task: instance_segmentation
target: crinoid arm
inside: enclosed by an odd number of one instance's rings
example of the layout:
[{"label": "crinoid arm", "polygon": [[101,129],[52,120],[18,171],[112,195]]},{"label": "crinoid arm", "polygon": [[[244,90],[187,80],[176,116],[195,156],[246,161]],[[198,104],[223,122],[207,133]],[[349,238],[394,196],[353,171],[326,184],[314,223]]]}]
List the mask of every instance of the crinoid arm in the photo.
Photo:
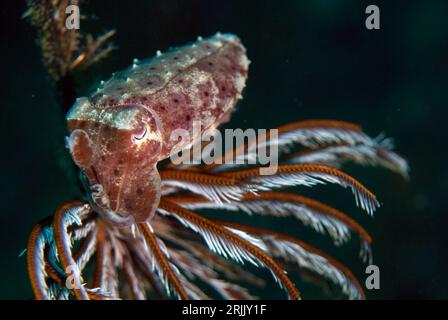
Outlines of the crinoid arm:
[{"label": "crinoid arm", "polygon": [[372,239],[368,232],[358,223],[348,215],[334,208],[315,200],[303,196],[288,192],[268,191],[261,191],[256,194],[250,193],[245,194],[242,199],[221,205],[211,201],[207,198],[195,195],[189,195],[167,196],[167,198],[190,210],[213,209],[237,212],[243,212],[251,216],[256,215],[279,217],[293,217],[320,233],[327,234],[331,237],[336,245],[341,245],[349,240],[352,232],[358,234],[362,242],[361,253],[365,259],[371,260],[370,251],[370,247]]},{"label": "crinoid arm", "polygon": [[[233,163],[226,163],[225,159],[236,156],[246,159],[256,159],[258,149],[263,148],[268,148],[274,144],[277,148],[280,156],[285,155],[284,159],[285,163],[317,163],[330,165],[334,167],[338,167],[347,162],[353,162],[361,165],[380,166],[401,174],[406,179],[409,175],[409,166],[405,159],[393,151],[394,146],[391,138],[387,138],[382,134],[373,139],[363,132],[361,126],[348,122],[316,119],[318,120],[309,120],[299,121],[280,126],[276,137],[272,138],[269,131],[258,137],[232,149],[222,156],[220,160],[215,163],[206,165],[199,165],[201,171],[217,172],[231,169],[237,165]],[[291,153],[292,149],[298,145],[305,149],[298,152]]]},{"label": "crinoid arm", "polygon": [[351,299],[365,299],[365,294],[360,284],[350,270],[333,258],[314,247],[298,239],[280,233],[257,227],[250,227],[232,223],[220,222],[225,225],[258,237],[265,243],[268,253],[274,258],[280,261],[291,262],[298,267],[308,269],[328,279],[341,287],[342,291]]},{"label": "crinoid arm", "polygon": [[287,291],[288,295],[291,299],[300,299],[299,293],[292,282],[286,275],[281,267],[269,256],[265,252],[266,250],[263,244],[256,238],[250,236],[244,232],[223,227],[218,224],[195,213],[187,210],[168,200],[162,199],[160,205],[160,212],[165,215],[170,215],[187,227],[191,229],[203,237],[210,249],[214,252],[223,256],[234,260],[242,264],[247,261],[257,266],[264,266],[269,269],[277,282]]},{"label": "crinoid arm", "polygon": [[[84,288],[81,271],[92,255],[95,248],[93,237],[95,232],[94,223],[88,219],[83,226],[82,222],[91,212],[89,206],[79,201],[72,201],[63,204],[59,207],[52,221],[48,219],[34,227],[29,238],[27,249],[28,272],[36,299],[66,299],[71,291],[79,299],[89,299],[90,291]],[[81,240],[85,240],[76,253],[71,252],[73,243]]]}]

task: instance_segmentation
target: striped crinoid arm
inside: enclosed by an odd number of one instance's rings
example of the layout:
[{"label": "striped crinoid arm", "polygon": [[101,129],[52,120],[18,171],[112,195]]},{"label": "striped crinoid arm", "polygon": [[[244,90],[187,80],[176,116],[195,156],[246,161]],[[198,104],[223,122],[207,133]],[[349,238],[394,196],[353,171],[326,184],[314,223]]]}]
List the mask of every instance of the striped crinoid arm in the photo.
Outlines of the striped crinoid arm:
[{"label": "striped crinoid arm", "polygon": [[[200,261],[200,264],[195,264],[194,273],[198,272],[209,277],[217,272],[221,273],[227,281],[241,281],[259,287],[263,287],[265,283],[264,279],[259,278],[247,271],[241,266],[230,261],[210,251],[208,247],[202,243],[197,241],[198,235],[191,229],[184,228],[182,224],[173,218],[162,217],[156,216],[152,223],[162,238],[170,242],[183,249],[183,251],[190,254],[195,261]],[[191,264],[185,267],[190,269]],[[188,277],[188,272],[185,273]]]},{"label": "striped crinoid arm", "polygon": [[[95,219],[92,219],[90,206],[79,201],[71,201],[65,203],[58,208],[52,222],[49,218],[46,223],[37,224],[30,236],[27,250],[28,268],[34,294],[36,299],[68,299],[70,293],[74,292],[75,296],[85,298],[84,293],[89,297],[93,292],[76,283],[82,283],[81,272],[94,252],[95,248],[94,236],[95,232]],[[72,249],[75,242],[81,242],[73,256]]]},{"label": "striped crinoid arm", "polygon": [[353,123],[330,120],[305,120],[284,125],[279,127],[276,136],[269,130],[253,139],[225,153],[219,161],[212,164],[199,166],[204,171],[219,171],[228,170],[236,166],[237,162],[229,163],[225,159],[244,159],[245,161],[257,159],[257,151],[263,148],[270,148],[271,152],[278,150],[279,154],[288,153],[291,147],[297,144],[310,149],[287,157],[288,162],[297,163],[321,163],[338,165],[347,161],[353,161],[364,165],[368,164],[382,166],[407,177],[409,170],[407,162],[400,156],[392,151],[393,147],[392,140],[381,135],[374,139],[363,132],[361,127]]},{"label": "striped crinoid arm", "polygon": [[342,144],[332,145],[319,148],[300,151],[286,156],[286,163],[317,163],[329,165],[337,168],[348,162],[352,162],[364,166],[376,166],[385,168],[397,173],[407,179],[409,178],[409,173],[410,169],[406,160],[399,155],[392,151],[393,146],[390,139],[376,138],[376,144],[356,144],[358,145]]},{"label": "striped crinoid arm", "polygon": [[166,293],[166,288],[164,288],[162,282],[158,280],[158,276],[155,273],[151,268],[152,264],[151,257],[148,251],[147,247],[143,242],[141,238],[137,237],[132,239],[128,238],[123,240],[126,242],[126,246],[128,250],[130,260],[128,260],[132,265],[134,270],[139,276],[142,281],[140,282],[144,289],[146,294],[149,298],[152,294],[159,299],[166,299],[170,297]]},{"label": "striped crinoid arm", "polygon": [[275,145],[281,153],[288,151],[291,146],[295,144],[300,144],[305,147],[314,148],[324,145],[338,143],[347,143],[352,145],[360,143],[363,144],[370,144],[374,141],[363,132],[362,128],[355,124],[346,122],[331,120],[307,120],[303,121],[299,121],[283,125],[277,128],[276,135],[269,129],[255,139],[250,140],[241,145],[237,146],[232,150],[228,150],[221,158],[219,162],[202,166],[202,170],[223,169],[235,166],[230,164],[222,165],[226,163],[226,159],[240,158],[251,159],[256,159],[257,149],[269,146]]},{"label": "striped crinoid arm", "polygon": [[96,238],[97,240],[96,233],[96,229],[92,229],[91,231],[87,233],[86,237],[83,240],[81,244],[74,254],[74,258],[81,272],[86,266],[94,254],[96,250]]},{"label": "striped crinoid arm", "polygon": [[[219,279],[218,273],[204,261],[198,259],[187,251],[185,250],[173,249],[169,249],[171,255],[175,264],[184,271],[189,281],[201,280],[201,281],[209,286],[220,295],[223,299],[238,300],[252,300],[256,298],[250,294],[247,289],[238,285]],[[202,299],[211,299],[201,291],[197,298]]]},{"label": "striped crinoid arm", "polygon": [[361,126],[352,123],[340,121],[315,119],[316,120],[307,120],[290,123],[279,127],[278,130],[278,144],[280,148],[287,147],[295,143],[297,143],[307,147],[314,148],[324,145],[345,143],[353,145],[354,144],[371,144],[375,142],[363,132]]},{"label": "striped crinoid arm", "polygon": [[169,248],[168,249],[169,254],[174,265],[182,272],[182,276],[179,280],[187,287],[186,290],[191,298],[197,300],[209,300],[210,298],[205,292],[195,285],[193,281],[200,279],[206,283],[211,279],[217,276],[216,272],[205,266],[186,251],[181,249]]},{"label": "striped crinoid arm", "polygon": [[146,291],[144,286],[144,282],[142,278],[132,261],[132,259],[128,253],[125,257],[123,261],[123,266],[122,271],[127,284],[129,293],[129,297],[133,300],[146,300],[147,298]]},{"label": "striped crinoid arm", "polygon": [[[56,245],[51,239],[45,251],[45,271],[52,282],[50,299],[68,299],[70,291],[67,287],[67,278],[66,274],[60,266]],[[81,273],[96,250],[96,231],[93,229],[87,232],[81,230],[86,226],[80,226],[74,231],[78,233],[71,233],[72,244],[77,240],[80,240],[81,242],[74,255],[74,259],[76,262]],[[49,229],[47,233],[49,234],[50,238],[53,238],[52,234],[53,230]],[[91,290],[87,289],[89,296],[92,292]]]},{"label": "striped crinoid arm", "polygon": [[158,212],[163,215],[173,217],[186,227],[194,231],[204,239],[208,247],[214,252],[225,257],[233,260],[242,264],[247,261],[256,266],[263,266],[270,270],[274,278],[286,291],[290,299],[297,299],[300,297],[299,293],[292,282],[286,275],[284,271],[270,256],[265,253],[266,248],[258,239],[238,230],[223,227],[216,223],[182,207],[162,197],[159,206]]},{"label": "striped crinoid arm", "polygon": [[143,261],[134,255],[140,248],[140,252],[145,252],[139,246],[141,240],[127,238],[127,233],[121,233],[120,229],[111,228],[110,226],[100,222],[97,227],[97,237],[96,260],[93,269],[91,297],[100,300],[106,300],[129,299],[141,300],[146,299],[147,280],[143,271],[150,273],[148,266],[150,264],[149,259]]},{"label": "striped crinoid arm", "polygon": [[[81,272],[77,263],[72,254],[72,241],[71,234],[68,229],[69,227],[75,225],[82,226],[82,219],[86,216],[91,213],[90,206],[80,201],[70,201],[62,204],[57,210],[53,219],[52,225],[54,234],[54,242],[56,246],[58,256],[63,270],[67,276],[71,276],[73,280],[72,289],[77,299],[88,300],[89,296],[88,290],[84,287],[83,280],[81,276]],[[81,238],[86,236],[87,232],[81,228],[77,236]]]},{"label": "striped crinoid arm", "polygon": [[47,300],[51,298],[50,290],[48,286],[47,278],[48,274],[46,269],[45,256],[45,249],[50,241],[48,233],[51,232],[51,227],[47,226],[44,222],[35,225],[30,234],[27,246],[27,267],[31,285],[36,300]]},{"label": "striped crinoid arm", "polygon": [[272,175],[260,175],[259,168],[246,169],[240,170],[222,172],[221,175],[230,178],[234,178],[242,182],[257,186],[256,189],[263,191],[267,191],[276,188],[291,186],[314,186],[318,184],[333,183],[341,186],[345,188],[349,187],[355,197],[356,205],[365,210],[368,214],[373,215],[374,212],[380,205],[375,195],[355,179],[349,175],[337,169],[325,165],[317,164],[297,164],[285,165],[278,165],[276,173]]},{"label": "striped crinoid arm", "polygon": [[387,138],[382,134],[375,138],[371,138],[362,131],[362,127],[352,123],[327,120],[307,120],[286,125],[279,128],[279,134],[278,143],[280,152],[289,150],[290,145],[297,143],[312,149],[288,156],[288,162],[295,163],[319,163],[328,164],[334,166],[339,166],[345,162],[350,161],[363,165],[381,166],[400,174],[407,179],[409,175],[409,166],[406,160],[393,151],[394,146],[391,138]]},{"label": "striped crinoid arm", "polygon": [[[165,239],[171,240],[171,236],[168,236],[164,227],[160,230],[161,223],[155,223],[158,231],[158,236],[155,236],[154,231],[152,232],[159,247],[164,256],[160,258],[166,261],[162,263],[166,268],[170,268],[169,272],[164,273],[159,271],[164,267],[157,267],[157,260],[147,244],[146,249],[143,253],[137,246],[132,246],[149,258],[143,260],[149,261],[154,267],[150,270],[160,279],[160,283],[164,286],[169,297],[172,293],[180,298],[200,300],[211,299],[200,288],[196,286],[195,281],[199,279],[205,283],[209,284],[214,290],[219,290],[209,281],[217,279],[218,274],[211,268],[206,265],[203,261],[199,261],[185,250],[177,249],[166,246],[159,235],[160,234]],[[246,291],[242,288],[238,291],[238,286],[229,284],[228,291],[228,296],[231,296],[230,289],[232,286],[235,296],[240,292],[242,298]],[[179,244],[178,238],[174,236],[172,243]],[[183,297],[175,290],[181,290],[185,292]],[[146,224],[150,229],[147,231],[151,233],[152,227]],[[174,288],[170,290],[170,287],[178,286],[179,289]],[[224,286],[224,281],[221,281],[222,286]],[[245,299],[249,299],[249,294]]]},{"label": "striped crinoid arm", "polygon": [[366,230],[354,220],[344,213],[334,208],[312,199],[291,193],[285,192],[263,191],[256,194],[247,193],[241,200],[226,204],[220,205],[210,201],[206,198],[194,195],[174,196],[167,196],[169,200],[175,202],[185,208],[193,210],[200,209],[222,209],[239,212],[244,212],[250,215],[254,214],[267,216],[280,217],[294,217],[306,225],[321,233],[327,233],[337,245],[341,244],[350,239],[351,231],[358,234],[362,241],[361,254],[365,261],[371,260],[370,247],[372,239]]},{"label": "striped crinoid arm", "polygon": [[256,298],[255,296],[251,295],[247,289],[241,286],[223,280],[217,279],[210,279],[209,284],[214,290],[218,292],[223,299],[230,300],[255,300]]},{"label": "striped crinoid arm", "polygon": [[[299,144],[305,147],[313,149],[322,148],[330,146],[369,146],[378,153],[377,157],[382,157],[391,162],[395,162],[395,165],[402,165],[403,159],[392,151],[393,145],[391,138],[385,138],[381,135],[374,139],[367,135],[359,125],[348,122],[329,120],[305,120],[283,125],[278,128],[278,139],[277,143],[280,152],[289,151],[289,147],[295,144]],[[266,140],[270,143],[276,143],[275,140]]]},{"label": "striped crinoid arm", "polygon": [[283,262],[294,265],[300,269],[305,269],[313,272],[325,278],[338,285],[347,296],[351,299],[365,299],[365,295],[361,285],[351,271],[341,263],[322,251],[302,241],[287,235],[262,228],[243,225],[227,222],[220,221],[222,225],[246,232],[251,235],[256,236],[263,241],[267,248],[267,252],[274,258]]},{"label": "striped crinoid arm", "polygon": [[162,185],[167,186],[174,186],[203,196],[219,204],[229,203],[241,200],[245,194],[249,192],[264,191],[280,187],[304,185],[305,186],[313,186],[319,184],[334,183],[344,187],[349,187],[355,196],[356,204],[372,215],[380,203],[376,200],[376,196],[355,179],[347,174],[337,169],[325,165],[317,164],[293,164],[291,165],[279,165],[277,171],[274,175],[260,175],[259,168],[221,172],[220,174],[207,174],[189,171],[171,170],[161,171]]},{"label": "striped crinoid arm", "polygon": [[182,276],[176,266],[170,261],[170,257],[167,249],[164,243],[155,235],[153,230],[149,223],[143,223],[138,225],[139,229],[143,236],[145,245],[150,256],[151,265],[151,270],[157,275],[165,288],[168,295],[172,294],[183,300],[189,300],[189,296],[182,282]]},{"label": "striped crinoid arm", "polygon": [[[160,299],[166,299],[173,295],[179,297],[179,295],[165,285],[169,279],[160,277],[156,268],[152,253],[148,249],[148,247],[143,240],[139,238],[134,241],[128,241],[128,248],[131,256],[134,269],[139,275],[145,285],[145,291],[149,294],[153,293]],[[164,253],[168,263],[181,286],[184,290],[188,298],[193,299],[208,299],[207,295],[191,281],[180,272],[178,267],[174,261],[168,248],[161,239],[159,230],[157,230],[157,241],[161,246],[162,251]]]},{"label": "striped crinoid arm", "polygon": [[[211,289],[219,294],[223,299],[240,300],[251,300],[256,299],[246,288],[228,281],[234,275],[238,275],[232,278],[249,283],[257,283],[254,279],[259,280],[238,265],[234,264],[211,252],[202,244],[195,241],[187,240],[181,237],[177,237],[173,234],[165,232],[164,237],[169,238],[171,242],[183,248],[179,249],[169,248],[170,255],[172,256],[174,262],[179,268],[183,270],[187,278],[192,281],[199,280],[208,285]],[[204,299],[211,299],[203,293],[197,298]],[[227,280],[220,279],[220,271]],[[193,230],[188,229],[190,233]]]},{"label": "striped crinoid arm", "polygon": [[114,239],[115,236],[110,232],[108,232],[107,226],[103,223],[98,223],[97,227],[96,252],[96,259],[93,272],[92,287],[98,299],[107,300],[113,300],[120,299],[119,290],[119,278],[117,269],[122,266],[121,257],[123,253],[123,249],[120,243]]},{"label": "striped crinoid arm", "polygon": [[232,281],[241,281],[253,285],[257,287],[262,287],[265,285],[265,281],[262,279],[245,270],[242,266],[235,264],[221,256],[217,255],[210,251],[207,247],[200,243],[190,241],[182,239],[176,243],[183,247],[194,255],[198,259],[209,268],[216,271],[221,272],[225,276],[227,280]]},{"label": "striped crinoid arm", "polygon": [[240,199],[244,193],[255,189],[254,185],[249,183],[241,182],[232,177],[224,177],[220,175],[216,175],[190,171],[174,170],[166,170],[159,172],[162,180],[162,187],[174,187],[180,189],[187,190],[196,194],[202,195],[215,202],[220,204],[229,202]]}]

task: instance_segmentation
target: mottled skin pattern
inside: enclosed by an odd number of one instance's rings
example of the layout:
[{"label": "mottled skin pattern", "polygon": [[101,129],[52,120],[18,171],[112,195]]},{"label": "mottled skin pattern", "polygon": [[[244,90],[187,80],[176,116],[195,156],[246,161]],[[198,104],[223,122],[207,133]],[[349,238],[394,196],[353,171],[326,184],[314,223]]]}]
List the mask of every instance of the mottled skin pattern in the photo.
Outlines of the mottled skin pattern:
[{"label": "mottled skin pattern", "polygon": [[[193,122],[200,123],[202,132],[217,126],[228,119],[230,111],[240,97],[245,84],[249,64],[244,48],[236,36],[218,34],[214,36],[162,54],[158,52],[156,57],[139,62],[135,61],[131,67],[115,74],[99,88],[91,98],[79,98],[67,115],[68,127],[70,135],[67,141],[73,159],[87,178],[93,201],[100,213],[113,222],[127,224],[146,221],[153,215],[158,205],[161,191],[160,178],[156,165],[160,161],[196,142],[201,136],[193,136]],[[185,129],[190,133],[190,139],[181,141],[171,140],[171,133],[177,129]]]}]

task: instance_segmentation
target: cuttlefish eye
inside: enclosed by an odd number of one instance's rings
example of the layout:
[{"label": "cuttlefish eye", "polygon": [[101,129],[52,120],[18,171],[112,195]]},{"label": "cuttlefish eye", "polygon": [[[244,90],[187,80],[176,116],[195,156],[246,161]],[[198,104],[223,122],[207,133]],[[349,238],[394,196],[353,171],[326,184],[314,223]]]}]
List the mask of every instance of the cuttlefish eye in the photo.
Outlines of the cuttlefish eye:
[{"label": "cuttlefish eye", "polygon": [[134,148],[134,152],[139,152],[138,156],[135,154],[136,157],[142,157],[146,158],[145,163],[149,158],[158,157],[162,146],[162,135],[160,126],[160,122],[156,116],[152,114],[152,112],[145,107],[132,105],[118,110],[114,118],[114,126],[124,132],[128,132],[131,144]]},{"label": "cuttlefish eye", "polygon": [[142,132],[138,133],[132,135],[132,141],[136,144],[137,144],[146,139],[148,135],[148,127],[149,126],[145,125],[142,130]]}]

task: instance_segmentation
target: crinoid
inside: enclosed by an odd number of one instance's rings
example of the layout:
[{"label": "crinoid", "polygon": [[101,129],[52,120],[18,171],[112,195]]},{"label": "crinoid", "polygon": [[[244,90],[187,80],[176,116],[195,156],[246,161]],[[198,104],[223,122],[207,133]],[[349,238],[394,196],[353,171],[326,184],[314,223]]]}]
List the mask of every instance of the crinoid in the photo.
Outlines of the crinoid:
[{"label": "crinoid", "polygon": [[[257,167],[241,168],[230,165],[186,165],[161,164],[159,170],[161,179],[162,195],[154,217],[149,221],[126,226],[115,225],[96,212],[95,205],[80,201],[66,202],[57,209],[54,216],[36,225],[29,238],[27,260],[30,279],[36,299],[67,299],[73,297],[80,299],[137,299],[173,297],[184,299],[205,299],[219,296],[226,299],[254,299],[245,285],[259,285],[264,282],[240,267],[245,263],[268,269],[289,298],[297,299],[301,296],[285,271],[291,267],[309,270],[340,286],[341,290],[351,299],[364,299],[363,289],[349,269],[328,255],[300,239],[267,229],[207,218],[207,212],[216,209],[249,214],[254,218],[258,215],[267,215],[280,218],[293,217],[320,233],[328,234],[337,245],[346,242],[352,234],[360,235],[363,259],[370,259],[371,238],[364,228],[343,212],[312,199],[294,193],[278,191],[281,187],[304,186],[331,183],[350,189],[354,196],[357,205],[372,215],[379,204],[374,194],[352,177],[336,168],[348,160],[364,165],[380,165],[406,176],[408,172],[407,162],[392,151],[390,140],[369,138],[357,125],[338,121],[316,120],[292,123],[279,128],[277,144],[283,160],[274,175],[260,175]],[[243,148],[248,156],[255,149],[257,142],[245,144]],[[305,147],[302,152],[287,156],[292,145]]]},{"label": "crinoid", "polygon": [[[228,119],[245,86],[249,64],[245,49],[237,35],[219,33],[206,39],[199,37],[197,41],[141,61],[134,59],[131,67],[115,73],[88,97],[78,98],[67,115],[68,132],[67,146],[74,163],[79,167],[88,200],[64,202],[53,216],[36,225],[30,235],[27,250],[28,271],[35,299],[101,299],[169,297],[200,299],[220,297],[228,299],[252,299],[248,286],[263,284],[261,280],[239,266],[245,263],[268,269],[290,299],[299,299],[299,292],[284,270],[291,268],[307,269],[339,285],[349,298],[364,298],[363,290],[351,272],[336,260],[301,240],[267,229],[211,219],[206,213],[217,209],[250,214],[295,218],[319,232],[328,234],[337,245],[346,242],[352,233],[360,235],[363,258],[370,259],[371,236],[349,216],[317,201],[293,193],[273,191],[284,187],[303,186],[331,183],[351,190],[358,205],[371,215],[380,204],[372,192],[337,167],[348,161],[366,165],[380,165],[407,176],[408,168],[406,161],[392,151],[392,146],[389,139],[371,139],[355,124],[325,120],[302,121],[282,126],[276,131],[266,131],[257,137],[228,150],[214,161],[167,162],[180,151],[196,160],[195,147],[204,149],[218,145],[217,141],[204,143],[200,135],[210,132]],[[45,18],[61,10],[63,1],[38,6],[35,1],[28,1],[31,5],[28,15],[41,31],[41,41],[48,70],[61,78],[71,74],[73,64],[80,66],[82,61],[96,61],[110,52],[111,48],[97,51],[109,40],[110,32],[95,42],[87,41],[93,47],[73,60],[77,48],[79,34],[62,34],[68,45],[62,46],[44,35],[60,34],[61,21],[53,19],[47,24]],[[275,169],[253,163],[262,148],[278,151],[281,162]],[[171,135],[180,130],[188,137],[179,141]],[[53,55],[68,49],[65,59],[54,60]],[[290,155],[290,147],[300,145],[306,149]],[[245,161],[227,162],[229,154],[236,159]],[[202,129],[196,134],[196,123]]]}]

